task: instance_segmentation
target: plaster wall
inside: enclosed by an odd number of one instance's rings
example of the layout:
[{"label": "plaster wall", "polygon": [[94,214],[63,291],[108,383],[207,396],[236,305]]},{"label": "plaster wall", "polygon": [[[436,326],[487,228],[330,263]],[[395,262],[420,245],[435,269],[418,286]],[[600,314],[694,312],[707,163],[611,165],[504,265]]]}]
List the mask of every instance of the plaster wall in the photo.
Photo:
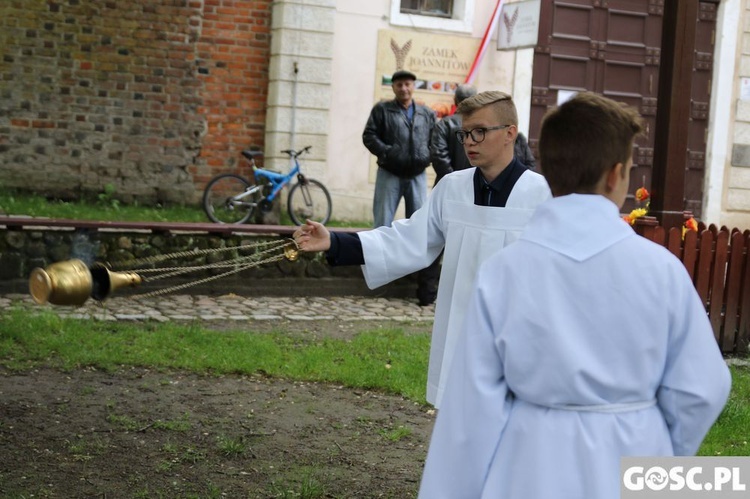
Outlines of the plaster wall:
[{"label": "plaster wall", "polygon": [[[326,184],[331,191],[334,207],[334,218],[371,223],[374,185],[370,173],[371,155],[362,143],[362,132],[372,107],[375,103],[378,36],[380,30],[403,31],[423,35],[473,38],[477,42],[482,39],[496,2],[471,1],[471,5],[464,5],[467,12],[472,13],[469,32],[454,24],[446,24],[446,29],[440,29],[440,22],[427,27],[392,24],[392,0],[375,0],[364,2],[357,0],[337,0],[335,13],[331,75],[331,98],[329,114],[330,121],[327,148],[327,169]],[[511,93],[525,105],[519,107],[519,118],[522,124],[528,124],[531,88],[531,64],[516,82],[516,51],[498,51],[495,34],[483,59],[475,86],[480,90],[501,90]],[[431,180],[435,173],[428,167],[428,174]],[[403,217],[403,205],[396,216]]]},{"label": "plaster wall", "polygon": [[750,228],[750,2],[743,0],[727,0],[720,3],[718,12],[710,122],[707,152],[707,172],[704,189],[704,222],[743,230]]}]

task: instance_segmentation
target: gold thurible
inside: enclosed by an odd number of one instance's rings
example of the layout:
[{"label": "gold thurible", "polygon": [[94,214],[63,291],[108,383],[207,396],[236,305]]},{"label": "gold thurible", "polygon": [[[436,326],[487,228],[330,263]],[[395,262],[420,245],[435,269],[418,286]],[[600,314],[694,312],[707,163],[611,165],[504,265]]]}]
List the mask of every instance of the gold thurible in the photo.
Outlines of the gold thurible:
[{"label": "gold thurible", "polygon": [[32,270],[29,280],[30,293],[35,302],[39,304],[49,303],[57,305],[83,305],[89,297],[99,300],[105,299],[112,291],[125,287],[134,287],[141,284],[142,278],[135,272],[112,272],[102,265],[98,264],[90,268],[82,261],[77,259],[54,263],[44,268],[36,268]]}]

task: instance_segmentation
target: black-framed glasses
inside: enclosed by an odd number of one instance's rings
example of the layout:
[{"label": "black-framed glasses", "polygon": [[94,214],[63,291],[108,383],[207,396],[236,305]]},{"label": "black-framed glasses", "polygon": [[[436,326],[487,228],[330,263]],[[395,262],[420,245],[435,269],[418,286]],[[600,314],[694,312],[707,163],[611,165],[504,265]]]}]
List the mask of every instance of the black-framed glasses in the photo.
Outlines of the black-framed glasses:
[{"label": "black-framed glasses", "polygon": [[464,144],[467,137],[471,136],[472,140],[477,143],[481,143],[485,139],[486,131],[497,130],[507,128],[514,125],[498,125],[500,126],[484,127],[475,128],[469,131],[463,130],[459,130],[455,132],[456,137],[460,144]]}]

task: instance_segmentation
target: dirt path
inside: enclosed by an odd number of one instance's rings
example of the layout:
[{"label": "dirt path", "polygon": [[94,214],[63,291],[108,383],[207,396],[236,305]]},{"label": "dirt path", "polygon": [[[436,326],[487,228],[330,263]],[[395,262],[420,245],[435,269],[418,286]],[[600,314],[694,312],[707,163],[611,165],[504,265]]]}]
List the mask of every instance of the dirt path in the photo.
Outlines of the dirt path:
[{"label": "dirt path", "polygon": [[[0,497],[205,498],[209,497],[288,498],[415,498],[434,417],[433,411],[399,397],[323,384],[294,382],[257,376],[200,376],[181,372],[126,368],[112,374],[85,368],[71,372],[43,369],[17,374],[0,368]],[[327,325],[301,324],[297,333],[322,334],[330,330],[334,336],[354,335],[360,326],[327,321]]]}]

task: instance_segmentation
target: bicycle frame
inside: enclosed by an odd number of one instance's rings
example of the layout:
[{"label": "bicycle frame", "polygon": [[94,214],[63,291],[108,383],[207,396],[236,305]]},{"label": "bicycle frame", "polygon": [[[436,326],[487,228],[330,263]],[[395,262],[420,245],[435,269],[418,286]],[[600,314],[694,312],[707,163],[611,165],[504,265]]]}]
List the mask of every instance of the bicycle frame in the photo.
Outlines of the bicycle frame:
[{"label": "bicycle frame", "polygon": [[253,170],[257,185],[261,179],[267,180],[270,184],[272,188],[270,193],[264,197],[269,201],[273,201],[278,194],[300,171],[300,166],[298,160],[294,157],[294,165],[290,171],[286,174],[283,174],[257,167],[253,165]]},{"label": "bicycle frame", "polygon": [[[244,223],[251,218],[256,207],[263,213],[272,210],[274,201],[280,197],[280,192],[285,186],[290,185],[289,195],[286,200],[287,208],[291,220],[298,225],[303,224],[305,219],[313,216],[326,221],[331,217],[331,196],[325,186],[319,181],[307,178],[301,171],[301,163],[297,157],[309,152],[312,146],[307,146],[297,151],[290,149],[281,151],[289,156],[289,169],[285,174],[263,168],[256,165],[255,158],[263,155],[260,151],[243,150],[242,155],[249,163],[253,172],[254,180],[235,173],[226,173],[218,175],[211,179],[204,190],[203,199],[203,208],[211,220],[218,223]],[[230,192],[238,193],[230,196]],[[297,180],[293,182],[295,175]]]}]

